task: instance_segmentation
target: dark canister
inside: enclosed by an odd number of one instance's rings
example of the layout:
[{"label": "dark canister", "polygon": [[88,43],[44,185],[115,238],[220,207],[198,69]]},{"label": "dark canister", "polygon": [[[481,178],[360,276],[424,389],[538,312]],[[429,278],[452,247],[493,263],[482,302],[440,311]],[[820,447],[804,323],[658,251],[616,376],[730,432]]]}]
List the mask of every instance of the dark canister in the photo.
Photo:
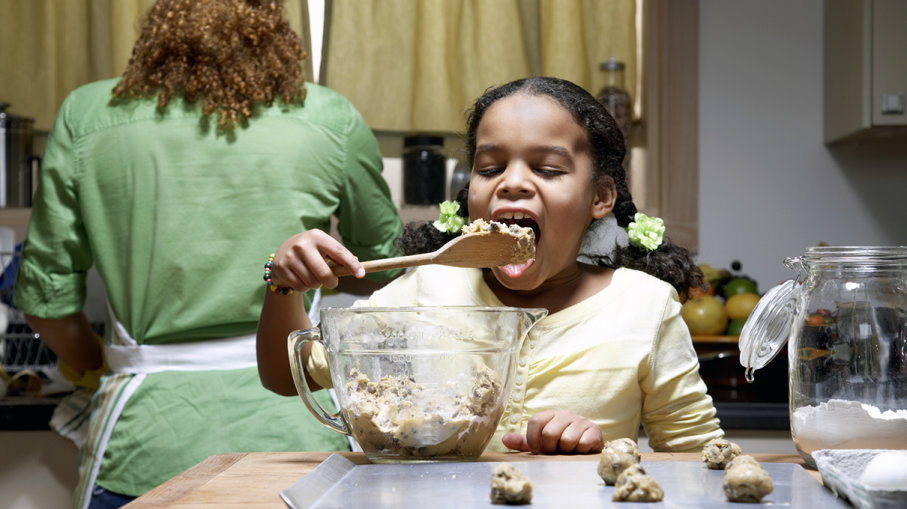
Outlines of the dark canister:
[{"label": "dark canister", "polygon": [[439,136],[415,135],[404,138],[403,162],[403,174],[404,202],[409,205],[435,205],[445,200],[446,157],[442,154],[444,139]]},{"label": "dark canister", "polygon": [[32,145],[34,130],[34,119],[14,115],[6,111],[8,103],[0,102],[0,208],[9,207],[30,207],[32,198],[33,176],[35,163],[32,151]]}]

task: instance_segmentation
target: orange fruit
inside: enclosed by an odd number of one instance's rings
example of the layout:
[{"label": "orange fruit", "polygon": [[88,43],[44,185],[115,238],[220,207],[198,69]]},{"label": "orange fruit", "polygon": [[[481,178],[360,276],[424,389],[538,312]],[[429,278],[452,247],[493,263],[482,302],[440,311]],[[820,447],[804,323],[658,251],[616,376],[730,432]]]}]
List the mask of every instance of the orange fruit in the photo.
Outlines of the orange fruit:
[{"label": "orange fruit", "polygon": [[708,282],[704,282],[706,289],[696,286],[690,287],[687,293],[689,299],[691,298],[703,295],[714,295],[714,288]]},{"label": "orange fruit", "polygon": [[813,314],[808,316],[806,320],[807,325],[814,326],[820,326],[825,325],[825,316],[817,314]]},{"label": "orange fruit", "polygon": [[702,295],[687,300],[682,306],[681,311],[681,315],[690,330],[691,334],[698,335],[710,335],[723,334],[726,329],[728,321],[728,317],[723,303],[718,298],[708,295]]},{"label": "orange fruit", "polygon": [[750,314],[760,300],[759,295],[752,293],[741,293],[732,296],[726,300],[725,306],[728,317],[732,320],[739,319],[746,319]]}]

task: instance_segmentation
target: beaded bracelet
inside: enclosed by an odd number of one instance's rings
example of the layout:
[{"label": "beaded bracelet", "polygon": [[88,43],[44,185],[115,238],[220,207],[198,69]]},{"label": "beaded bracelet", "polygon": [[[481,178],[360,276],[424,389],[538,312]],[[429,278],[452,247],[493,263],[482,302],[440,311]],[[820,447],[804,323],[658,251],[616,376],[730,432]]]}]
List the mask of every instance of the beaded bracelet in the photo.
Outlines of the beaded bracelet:
[{"label": "beaded bracelet", "polygon": [[271,278],[271,271],[275,254],[271,253],[268,258],[268,260],[264,266],[265,271],[263,278],[267,285],[267,286],[270,291],[284,295],[289,295],[294,293],[294,289],[287,287],[282,287],[276,284],[274,284]]}]

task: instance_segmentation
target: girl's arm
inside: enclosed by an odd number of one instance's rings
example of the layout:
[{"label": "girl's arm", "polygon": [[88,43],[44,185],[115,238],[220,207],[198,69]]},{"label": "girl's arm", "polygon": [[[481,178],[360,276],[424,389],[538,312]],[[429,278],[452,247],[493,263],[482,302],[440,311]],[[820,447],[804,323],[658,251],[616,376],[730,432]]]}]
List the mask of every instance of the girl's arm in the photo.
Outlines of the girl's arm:
[{"label": "girl's arm", "polygon": [[724,434],[716,415],[712,400],[707,391],[707,387],[700,377],[698,358],[687,327],[680,314],[681,304],[672,298],[666,305],[658,336],[651,351],[650,372],[640,380],[640,387],[645,395],[642,406],[642,421],[649,439],[649,446],[657,452],[666,451],[676,452],[699,451],[705,443],[714,438],[721,438]]},{"label": "girl's arm", "polygon": [[[260,316],[256,339],[257,359],[260,378],[265,388],[282,395],[297,395],[291,374],[287,346],[287,337],[292,331],[308,329],[312,326],[303,304],[303,292],[321,287],[335,288],[338,284],[338,279],[332,272],[327,260],[347,267],[358,279],[366,275],[357,258],[338,241],[326,233],[319,230],[310,230],[291,237],[280,246],[275,254],[271,270],[272,282],[282,288],[291,288],[295,292],[287,295],[267,290]],[[315,389],[321,388],[308,378],[309,386]],[[308,351],[303,351],[303,361],[307,360]]]}]

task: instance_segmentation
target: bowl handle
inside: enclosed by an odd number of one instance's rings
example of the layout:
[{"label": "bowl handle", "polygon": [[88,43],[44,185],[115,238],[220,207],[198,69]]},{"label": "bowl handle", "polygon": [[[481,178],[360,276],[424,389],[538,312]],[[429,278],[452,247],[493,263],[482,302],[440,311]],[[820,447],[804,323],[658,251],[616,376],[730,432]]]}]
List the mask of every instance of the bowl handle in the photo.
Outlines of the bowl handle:
[{"label": "bowl handle", "polygon": [[303,346],[309,342],[321,342],[320,331],[317,327],[301,331],[293,331],[288,337],[289,358],[292,376],[297,390],[306,406],[312,415],[325,426],[339,434],[351,435],[339,412],[333,413],[326,411],[314,397],[305,379],[306,368],[301,354]]}]

